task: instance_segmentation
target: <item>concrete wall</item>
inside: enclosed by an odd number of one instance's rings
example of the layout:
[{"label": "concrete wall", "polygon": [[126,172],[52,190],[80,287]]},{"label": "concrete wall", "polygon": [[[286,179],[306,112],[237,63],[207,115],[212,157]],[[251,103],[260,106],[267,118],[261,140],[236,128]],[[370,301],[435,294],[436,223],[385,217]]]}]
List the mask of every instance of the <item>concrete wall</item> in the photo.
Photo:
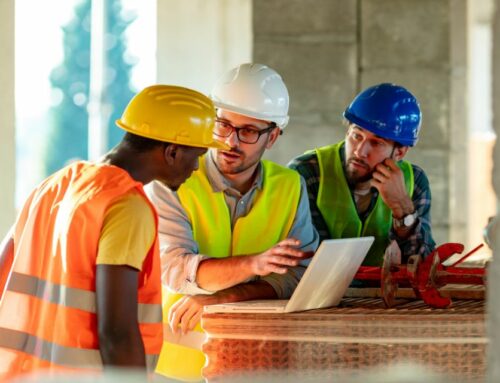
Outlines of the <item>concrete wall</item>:
[{"label": "concrete wall", "polygon": [[2,53],[0,56],[0,88],[0,105],[2,105],[0,116],[0,190],[0,241],[13,223],[15,218],[14,198],[15,186],[15,129],[14,88],[14,0],[2,0],[0,3],[0,45],[2,48]]},{"label": "concrete wall", "polygon": [[343,137],[344,131],[341,114],[357,90],[359,80],[358,71],[359,63],[358,26],[359,6],[357,1],[345,0],[253,0],[254,61],[267,64],[275,69],[282,75],[289,90],[291,99],[290,123],[277,145],[267,156],[272,159],[283,164],[287,163],[292,157],[316,146],[335,141]]},{"label": "concrete wall", "polygon": [[466,98],[466,0],[435,1],[431,0],[273,0],[253,0],[254,61],[267,63],[282,74],[291,94],[291,122],[280,142],[267,157],[283,164],[306,149],[334,142],[344,136],[345,128],[342,124],[342,112],[359,90],[380,82],[394,82],[408,87],[420,101],[423,111],[423,128],[418,146],[410,151],[408,158],[425,169],[432,185],[433,197],[432,215],[435,239],[440,243],[450,240],[462,241],[464,237],[466,219],[464,205],[466,198]]}]

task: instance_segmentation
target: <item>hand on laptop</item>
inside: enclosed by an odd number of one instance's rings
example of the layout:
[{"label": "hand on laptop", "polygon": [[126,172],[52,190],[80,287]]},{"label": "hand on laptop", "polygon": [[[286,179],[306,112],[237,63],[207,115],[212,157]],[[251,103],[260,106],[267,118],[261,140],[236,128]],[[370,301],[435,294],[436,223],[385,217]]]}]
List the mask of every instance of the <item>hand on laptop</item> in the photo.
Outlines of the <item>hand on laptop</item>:
[{"label": "hand on laptop", "polygon": [[277,299],[276,292],[270,284],[262,280],[252,281],[253,282],[243,283],[226,289],[220,290],[210,295],[187,295],[178,300],[170,309],[168,315],[168,321],[171,331],[175,334],[181,333],[185,334],[189,331],[193,330],[201,318],[205,306],[234,302],[259,299]]},{"label": "hand on laptop", "polygon": [[296,248],[301,244],[299,240],[292,238],[287,238],[266,251],[262,253],[249,256],[251,264],[251,269],[254,275],[264,276],[272,273],[285,274],[288,270],[289,267],[297,266],[301,260],[312,256],[315,253],[302,251]]}]

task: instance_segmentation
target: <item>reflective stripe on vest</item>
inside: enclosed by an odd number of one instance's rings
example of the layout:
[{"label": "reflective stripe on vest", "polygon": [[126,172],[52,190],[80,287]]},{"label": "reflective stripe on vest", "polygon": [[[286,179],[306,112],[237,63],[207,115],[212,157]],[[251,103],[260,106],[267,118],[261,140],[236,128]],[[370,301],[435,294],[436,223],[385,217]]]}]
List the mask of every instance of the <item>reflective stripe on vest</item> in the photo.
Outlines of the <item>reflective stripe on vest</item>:
[{"label": "reflective stripe on vest", "polygon": [[[392,222],[392,213],[379,195],[373,209],[363,223],[360,219],[346,179],[339,151],[344,142],[343,141],[334,145],[323,147],[315,150],[317,155],[320,172],[320,182],[317,200],[317,205],[327,225],[331,238],[344,238],[364,236],[375,236],[375,241],[362,265],[377,266],[381,265],[385,250],[389,243],[388,237]],[[410,198],[413,194],[414,184],[413,169],[410,163],[406,161],[399,161],[398,165],[403,173],[407,192]]]},{"label": "reflective stripe on vest", "polygon": [[[73,308],[92,313],[96,313],[96,296],[94,292],[86,290],[68,287],[42,280],[36,277],[13,272],[10,277],[6,290],[33,296],[65,307]],[[138,322],[146,324],[149,323],[162,323],[162,308],[161,304],[150,304],[138,303]]]},{"label": "reflective stripe on vest", "polygon": [[[177,193],[193,228],[193,236],[199,247],[199,253],[221,258],[263,252],[287,237],[294,221],[300,198],[300,176],[294,171],[268,161],[262,161],[263,180],[262,189],[256,191],[251,210],[247,215],[238,219],[231,231],[231,220],[223,192],[214,193],[206,174],[206,161],[210,161],[210,157],[204,157],[200,162],[200,167],[179,189]],[[168,335],[161,352],[157,372],[168,377],[189,381],[196,381],[202,379],[201,371],[206,359],[201,351],[201,338],[191,333],[204,334],[199,323],[186,339],[181,336],[174,339]],[[170,307],[183,296],[164,289],[164,318],[167,318]]]},{"label": "reflective stripe on vest", "polygon": [[[50,362],[62,366],[70,368],[77,368],[100,369],[102,365],[102,360],[99,350],[68,347],[52,343],[32,335],[11,329],[0,328],[0,346],[9,349],[19,351],[37,358],[41,360]],[[158,359],[158,355],[146,355],[146,363],[150,372],[154,369]]]},{"label": "reflective stripe on vest", "polygon": [[[152,210],[157,224],[157,213],[147,198],[140,183],[135,181],[122,169],[112,166],[77,162],[61,170],[45,180],[32,194],[20,213],[14,232],[14,247],[15,255],[6,289],[0,303],[0,377],[27,373],[40,368],[63,369],[69,366],[80,368],[87,366],[102,366],[97,329],[95,287],[97,248],[106,211],[116,200],[131,190],[136,190]],[[160,265],[158,239],[156,234],[154,245],[149,249],[139,276],[138,303],[138,321],[149,367],[154,367],[162,344]]]}]

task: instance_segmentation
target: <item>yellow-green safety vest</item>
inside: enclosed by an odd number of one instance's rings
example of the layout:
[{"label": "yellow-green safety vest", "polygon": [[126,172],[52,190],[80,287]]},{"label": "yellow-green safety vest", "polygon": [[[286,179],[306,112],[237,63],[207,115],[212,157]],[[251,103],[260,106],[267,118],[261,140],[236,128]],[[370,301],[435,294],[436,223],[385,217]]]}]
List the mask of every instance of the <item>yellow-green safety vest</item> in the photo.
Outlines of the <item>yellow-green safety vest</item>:
[{"label": "yellow-green safety vest", "polygon": [[[320,181],[317,199],[317,205],[327,225],[331,238],[344,238],[366,236],[374,236],[375,240],[362,265],[373,266],[378,266],[382,264],[384,252],[389,243],[388,235],[392,224],[392,213],[379,194],[373,209],[363,223],[359,216],[346,179],[340,154],[340,149],[344,141],[336,144],[315,149],[317,155],[320,172]],[[399,161],[398,165],[404,174],[405,185],[409,196],[413,196],[414,182],[413,169],[410,163],[406,161]]]},{"label": "yellow-green safety vest", "polygon": [[[179,189],[177,193],[191,223],[194,237],[198,244],[200,253],[219,258],[257,253],[265,251],[287,237],[294,221],[300,197],[300,176],[296,172],[269,161],[262,161],[263,177],[263,187],[257,191],[250,212],[237,220],[232,231],[230,214],[222,192],[214,192],[206,174],[205,156],[200,161],[200,167]],[[156,372],[171,378],[187,381],[198,381],[202,379],[202,369],[205,364],[205,357],[201,350],[201,344],[204,338],[204,333],[199,322],[194,330],[183,336],[173,336],[166,323],[164,327],[166,333]],[[184,295],[163,289],[163,309],[165,323],[171,306]]]}]

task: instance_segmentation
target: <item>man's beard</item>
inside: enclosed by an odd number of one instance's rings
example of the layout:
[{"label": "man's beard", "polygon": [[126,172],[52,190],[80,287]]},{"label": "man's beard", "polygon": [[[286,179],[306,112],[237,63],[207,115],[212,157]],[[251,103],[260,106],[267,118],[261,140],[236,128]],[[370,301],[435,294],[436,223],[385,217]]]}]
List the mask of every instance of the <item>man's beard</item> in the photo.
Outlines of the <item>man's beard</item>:
[{"label": "man's beard", "polygon": [[[352,186],[361,183],[371,180],[374,170],[375,169],[370,169],[368,165],[364,161],[350,158],[346,163],[345,172],[348,184]],[[360,175],[358,169],[353,169],[349,168],[349,164],[353,162],[357,162],[356,163],[364,165],[368,171],[366,174]]]},{"label": "man's beard", "polygon": [[265,150],[265,147],[263,147],[260,152],[255,155],[255,160],[249,159],[244,152],[238,149],[232,149],[230,152],[236,153],[240,155],[240,161],[241,161],[238,165],[232,164],[233,165],[224,164],[222,159],[220,160],[216,155],[215,163],[220,172],[224,174],[232,175],[241,173],[245,171],[253,166],[259,162]]},{"label": "man's beard", "polygon": [[245,156],[243,152],[237,149],[233,149],[227,152],[235,153],[240,155],[239,159],[240,163],[238,165],[226,163],[223,159],[219,157],[218,152],[219,151],[215,152],[214,161],[217,167],[221,173],[226,174],[237,174],[244,171],[249,166],[245,162]]}]

